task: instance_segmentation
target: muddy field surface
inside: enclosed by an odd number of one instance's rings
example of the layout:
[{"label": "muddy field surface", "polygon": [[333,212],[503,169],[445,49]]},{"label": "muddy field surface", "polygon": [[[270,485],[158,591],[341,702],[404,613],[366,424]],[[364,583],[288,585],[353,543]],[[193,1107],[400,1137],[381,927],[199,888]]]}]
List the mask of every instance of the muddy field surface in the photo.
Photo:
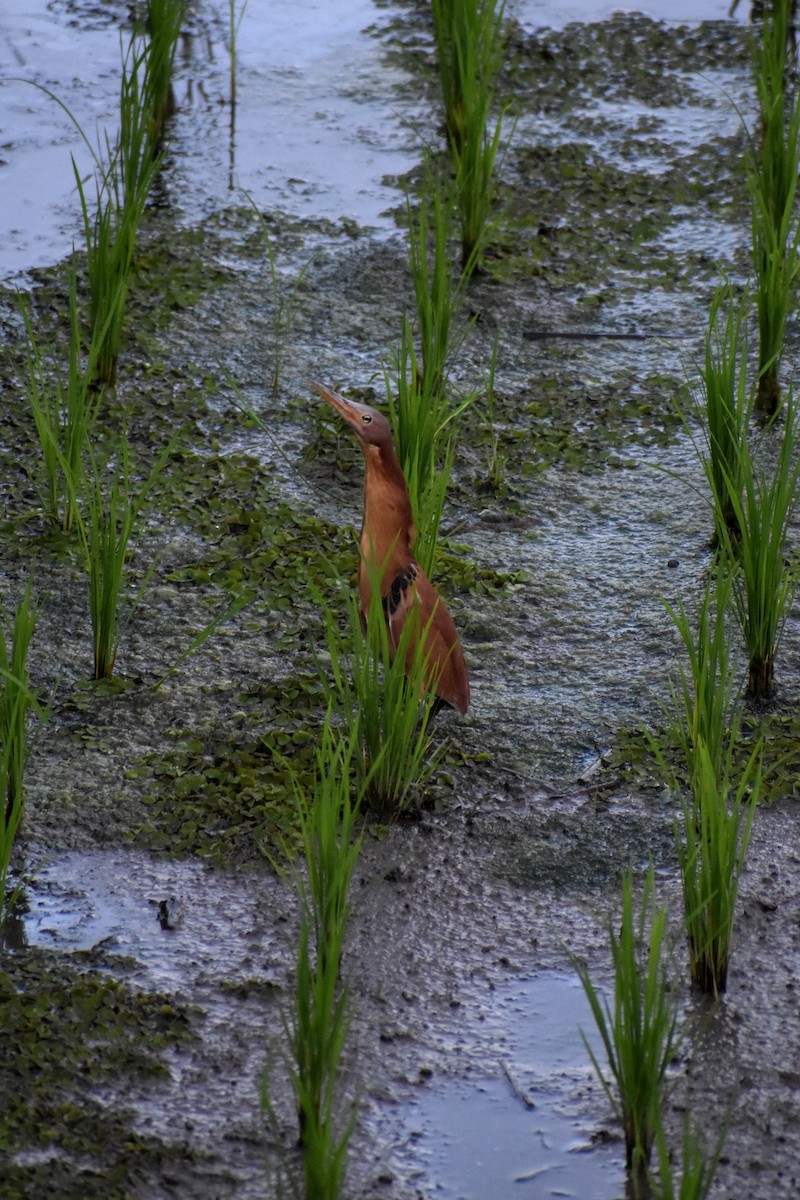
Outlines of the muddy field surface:
[{"label": "muddy field surface", "polygon": [[[656,780],[638,728],[658,727],[679,645],[660,598],[693,606],[704,588],[711,527],[700,464],[674,406],[690,412],[692,378],[720,268],[742,282],[748,268],[749,215],[741,118],[753,116],[746,28],[729,21],[682,27],[624,16],[552,32],[512,21],[501,93],[509,104],[497,236],[464,304],[465,337],[450,370],[455,387],[481,389],[497,341],[496,403],[492,426],[481,394],[463,420],[438,579],[461,633],[473,683],[470,713],[436,719],[448,752],[435,786],[412,817],[365,832],[345,964],[354,1004],[344,1092],[361,1100],[344,1195],[354,1200],[624,1195],[623,1145],[576,1028],[574,956],[586,960],[599,983],[610,983],[607,922],[618,906],[620,870],[653,861],[675,935],[673,976],[687,1033],[672,1073],[667,1132],[678,1149],[685,1112],[711,1145],[729,1125],[713,1198],[787,1200],[800,1192],[800,850],[795,793],[800,630],[792,613],[780,648],[777,700],[767,713],[773,759],[782,761],[755,821],[741,893],[728,995],[715,1007],[688,991],[672,830],[675,805]],[[25,349],[14,281],[1,288],[0,599],[8,612],[31,577],[39,612],[30,676],[49,713],[36,731],[26,778],[28,806],[15,864],[25,888],[4,934],[0,1003],[0,1197],[256,1198],[292,1194],[296,1128],[285,1068],[283,1024],[291,993],[298,902],[268,860],[293,832],[292,795],[283,755],[308,772],[322,715],[317,663],[326,643],[314,588],[345,598],[354,577],[362,472],[360,453],[311,393],[312,378],[382,405],[383,374],[412,303],[399,179],[381,179],[394,209],[370,227],[337,212],[307,215],[290,184],[263,217],[276,247],[272,275],[260,223],[242,193],[197,212],[180,185],[205,110],[184,93],[159,194],[145,218],[118,386],[101,419],[110,431],[125,420],[141,468],[176,430],[180,435],[130,559],[132,595],[155,558],[155,574],[120,644],[114,685],[93,685],[86,587],[75,546],[47,531],[37,490],[37,449],[24,397]],[[439,143],[432,38],[424,7],[380,6],[354,96],[369,121],[393,112],[405,155]],[[62,345],[67,331],[66,264],[30,270],[23,281],[41,337]],[[501,1174],[486,1183],[475,1139],[458,1150],[456,1131],[483,1096],[498,1120]],[[207,623],[245,592],[250,602],[182,662],[180,657]],[[548,1058],[536,1021],[559,1020],[568,1054]],[[234,402],[231,379],[269,428],[266,435]],[[792,318],[783,373],[789,382],[800,339]],[[557,1114],[567,1133],[536,1135],[546,1114]],[[268,1063],[273,1114],[264,1116],[259,1095]],[[539,1019],[528,985],[549,997]],[[504,466],[491,480],[493,435]]]}]

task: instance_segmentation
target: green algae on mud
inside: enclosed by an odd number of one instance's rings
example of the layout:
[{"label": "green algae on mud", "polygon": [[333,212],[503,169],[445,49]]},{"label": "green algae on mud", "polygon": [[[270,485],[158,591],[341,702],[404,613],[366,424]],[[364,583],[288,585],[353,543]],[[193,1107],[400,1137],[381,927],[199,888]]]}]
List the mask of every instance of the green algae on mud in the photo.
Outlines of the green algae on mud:
[{"label": "green algae on mud", "polygon": [[0,974],[0,1040],[4,1048],[0,1070],[0,1091],[4,1098],[0,1116],[0,1146],[8,1158],[0,1185],[1,1197],[58,1195],[77,1199],[123,1200],[143,1178],[195,1153],[182,1146],[165,1147],[162,1141],[136,1131],[133,1113],[105,1104],[101,1098],[110,1085],[117,1089],[122,1081],[145,1091],[169,1073],[164,1055],[197,1037],[194,1012],[171,996],[139,992],[110,973],[124,978],[134,963],[94,952],[68,955],[35,950],[6,954]]}]

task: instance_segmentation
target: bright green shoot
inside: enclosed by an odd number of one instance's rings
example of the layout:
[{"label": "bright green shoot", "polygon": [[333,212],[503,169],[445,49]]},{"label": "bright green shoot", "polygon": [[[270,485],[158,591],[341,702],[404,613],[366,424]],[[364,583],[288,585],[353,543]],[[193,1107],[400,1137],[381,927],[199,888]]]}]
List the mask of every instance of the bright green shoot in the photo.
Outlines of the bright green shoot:
[{"label": "bright green shoot", "polygon": [[41,450],[44,488],[42,498],[47,518],[67,533],[71,532],[75,522],[75,500],[81,475],[83,454],[95,421],[100,393],[89,388],[92,375],[91,361],[84,366],[81,348],[81,335],[78,312],[76,274],[73,266],[70,275],[70,343],[66,380],[59,368],[51,368],[42,355],[30,315],[24,302],[20,300],[27,336],[28,371],[27,392]]},{"label": "bright green shoot", "polygon": [[730,491],[741,492],[743,472],[743,445],[746,439],[752,403],[747,383],[746,297],[737,303],[730,283],[716,289],[710,312],[705,342],[705,357],[702,375],[704,398],[704,424],[706,451],[703,460],[712,495],[717,543],[724,543],[726,529],[735,538],[739,532]]},{"label": "bright green shoot", "polygon": [[[152,487],[162,472],[174,443],[168,444],[158,456],[147,479],[134,491],[127,439],[123,432],[114,458],[104,468],[92,453],[82,489],[82,505],[76,505],[78,533],[88,577],[90,614],[93,636],[93,679],[112,679],[119,644],[142,598],[156,565],[155,561],[151,564],[135,597],[131,598],[124,613],[120,611],[131,540],[141,511]],[[109,485],[104,480],[104,473],[113,476]]]},{"label": "bright green shoot", "polygon": [[717,995],[726,989],[732,932],[739,880],[744,863],[754,813],[761,787],[761,745],[754,748],[735,789],[727,771],[721,779],[702,737],[698,737],[694,752],[694,767],[691,784],[691,799],[682,802],[682,820],[675,825],[676,848],[682,880],[686,928],[692,980],[701,990]]},{"label": "bright green shoot", "polygon": [[493,171],[501,135],[502,117],[498,119],[492,132],[489,127],[496,77],[502,61],[502,23],[504,4],[493,0],[432,0],[440,76],[448,136],[455,169],[457,204],[461,227],[463,275],[467,278],[476,268],[488,238],[493,204]]},{"label": "bright green shoot", "polygon": [[107,141],[107,165],[96,154],[95,201],[91,206],[74,160],[73,165],[79,194],[86,242],[90,295],[90,323],[95,379],[98,384],[115,385],[123,322],[139,222],[160,161],[154,140],[152,102],[147,77],[148,51],[139,51],[133,39],[124,56],[120,100],[120,130],[117,144],[113,149]]},{"label": "bright green shoot", "polygon": [[289,1028],[293,1063],[292,1080],[297,1101],[306,1197],[316,1200],[338,1200],[344,1172],[347,1149],[355,1118],[354,1105],[344,1119],[340,1119],[341,1099],[338,1077],[348,1026],[348,992],[340,977],[349,913],[349,893],[362,839],[355,833],[359,804],[350,791],[356,743],[342,740],[339,733],[331,728],[331,713],[329,709],[317,754],[316,784],[310,801],[298,790],[300,828],[306,868],[306,881],[300,881],[301,917],[294,1010]]},{"label": "bright green shoot", "polygon": [[646,875],[638,912],[634,907],[632,874],[626,871],[622,883],[622,920],[618,935],[613,921],[609,925],[614,978],[614,999],[613,1006],[594,988],[585,965],[577,968],[607,1055],[608,1069],[602,1067],[583,1032],[584,1041],[596,1071],[624,1131],[627,1163],[635,1196],[646,1196],[649,1163],[660,1120],[667,1069],[676,1049],[676,998],[666,987],[664,958],[666,950],[667,922],[665,909],[655,906],[653,868]]},{"label": "bright green shoot", "polygon": [[149,47],[147,63],[147,84],[149,92],[152,126],[151,138],[154,144],[158,144],[162,138],[166,120],[175,113],[175,100],[172,82],[174,61],[185,11],[184,0],[147,0],[147,20],[149,36]]},{"label": "bright green shoot", "polygon": [[462,151],[454,154],[457,194],[457,204],[461,229],[462,254],[461,259],[462,272],[465,278],[471,276],[480,263],[491,235],[495,201],[494,166],[499,148],[503,121],[502,116],[497,119],[493,132],[487,129],[467,140]]},{"label": "bright green shoot", "polygon": [[[669,731],[681,750],[690,780],[694,776],[698,743],[702,741],[718,779],[723,779],[730,773],[733,750],[739,730],[734,673],[730,659],[727,614],[734,586],[734,573],[726,559],[722,559],[708,580],[700,606],[696,635],[681,601],[675,608],[665,602],[665,607],[679,633],[688,657],[688,671],[681,665],[677,684],[670,681],[671,712],[667,711]],[[659,748],[652,743],[664,771],[673,788],[676,784],[673,773],[667,768]]]},{"label": "bright green shoot", "polygon": [[440,523],[452,465],[453,453],[447,426],[463,409],[471,399],[452,410],[442,393],[427,393],[418,370],[410,323],[404,318],[400,348],[395,364],[396,387],[393,391],[389,375],[385,373],[390,422],[399,459],[409,491],[416,532],[414,547],[415,556],[429,578],[433,577]]},{"label": "bright green shoot", "polygon": [[734,597],[749,657],[748,690],[753,697],[768,697],[774,687],[774,666],[781,631],[795,593],[796,572],[785,564],[785,545],[788,528],[797,504],[800,467],[796,453],[796,415],[792,396],[787,400],[783,438],[771,479],[753,465],[747,444],[743,443],[743,490],[741,496],[737,495],[733,484],[729,484],[729,494],[739,528],[738,544],[727,548],[729,555],[738,557],[741,569],[737,578]]},{"label": "bright green shoot", "polygon": [[421,355],[420,391],[430,403],[444,400],[448,358],[459,346],[452,344],[452,327],[463,297],[463,282],[454,283],[454,266],[451,252],[454,206],[451,186],[438,184],[427,159],[423,186],[416,215],[412,211],[410,197],[406,196],[409,239],[409,262],[414,288]]},{"label": "bright green shoot", "polygon": [[435,772],[444,749],[434,749],[429,726],[436,703],[434,691],[437,680],[429,678],[424,647],[424,630],[420,630],[416,608],[409,614],[395,650],[391,643],[380,591],[380,571],[371,569],[371,604],[363,624],[356,596],[350,596],[347,626],[344,635],[337,627],[334,615],[326,611],[327,637],[332,683],[324,677],[323,684],[328,702],[336,709],[349,738],[360,748],[354,758],[359,790],[373,809],[385,818],[399,815],[416,801]]},{"label": "bright green shoot", "polygon": [[663,1130],[659,1128],[657,1139],[660,1179],[657,1194],[660,1200],[707,1200],[711,1190],[725,1139],[726,1129],[721,1135],[713,1153],[709,1156],[700,1137],[693,1131],[687,1114],[684,1124],[680,1185],[676,1189],[673,1167]]},{"label": "bright green shoot", "polygon": [[437,48],[439,72],[448,138],[452,148],[460,152],[469,136],[474,132],[474,120],[477,113],[480,118],[480,129],[484,128],[493,93],[494,80],[502,62],[502,20],[504,4],[497,5],[497,0],[431,0]]},{"label": "bright green shoot", "polygon": [[24,804],[23,782],[29,747],[27,723],[30,710],[38,707],[29,689],[27,660],[36,622],[36,613],[31,603],[31,587],[29,583],[16,609],[9,642],[5,633],[6,614],[0,610],[0,634],[0,916],[5,906],[7,880],[13,846],[23,816]]},{"label": "bright green shoot", "polygon": [[761,137],[759,146],[750,143],[749,167],[753,215],[753,252],[758,283],[757,300],[759,327],[759,373],[758,406],[770,414],[776,413],[781,399],[778,371],[783,345],[784,328],[791,301],[791,292],[800,262],[798,255],[798,226],[792,232],[794,204],[799,166],[800,107],[796,90],[790,92],[787,82],[792,76],[789,66],[789,38],[790,0],[777,0],[764,12],[761,39],[753,42],[753,65],[760,116]]},{"label": "bright green shoot", "polygon": [[129,226],[118,227],[116,205],[107,183],[95,181],[96,191],[94,208],[90,205],[74,159],[73,166],[80,199],[86,244],[90,297],[89,317],[92,345],[97,349],[93,359],[96,385],[114,385],[116,381],[117,362],[122,339],[122,329],[135,241],[134,232]]},{"label": "bright green shoot", "polygon": [[[761,787],[760,745],[755,748],[736,786],[734,753],[739,741],[739,715],[725,619],[735,580],[729,562],[723,559],[705,589],[695,637],[682,605],[675,610],[667,606],[688,653],[689,671],[681,667],[679,686],[670,685],[674,712],[670,726],[686,761],[689,799],[681,800],[682,821],[675,821],[676,850],[682,879],[685,919],[692,980],[703,990],[717,994],[725,989],[738,881],[744,861],[752,817]],[[649,739],[670,786],[678,791],[676,778],[654,738]],[[747,540],[743,525],[742,540]]]}]

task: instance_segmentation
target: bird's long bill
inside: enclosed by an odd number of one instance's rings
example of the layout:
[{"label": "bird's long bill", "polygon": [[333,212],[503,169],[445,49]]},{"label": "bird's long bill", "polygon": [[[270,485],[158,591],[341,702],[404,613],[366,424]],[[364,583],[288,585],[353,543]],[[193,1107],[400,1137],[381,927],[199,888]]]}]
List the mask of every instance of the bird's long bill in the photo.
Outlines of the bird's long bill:
[{"label": "bird's long bill", "polygon": [[361,427],[361,421],[364,414],[371,411],[368,406],[346,399],[338,393],[312,380],[312,386],[325,401],[339,413],[350,426],[358,432]]}]

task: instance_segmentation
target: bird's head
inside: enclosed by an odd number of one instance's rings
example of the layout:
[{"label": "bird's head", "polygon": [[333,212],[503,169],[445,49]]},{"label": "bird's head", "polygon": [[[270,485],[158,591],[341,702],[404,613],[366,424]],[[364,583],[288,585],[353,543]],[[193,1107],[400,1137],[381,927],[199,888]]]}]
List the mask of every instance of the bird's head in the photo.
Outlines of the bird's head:
[{"label": "bird's head", "polygon": [[345,398],[338,393],[314,381],[312,385],[322,398],[343,417],[346,422],[355,432],[361,442],[366,445],[383,446],[392,442],[391,428],[386,418],[374,408]]}]

